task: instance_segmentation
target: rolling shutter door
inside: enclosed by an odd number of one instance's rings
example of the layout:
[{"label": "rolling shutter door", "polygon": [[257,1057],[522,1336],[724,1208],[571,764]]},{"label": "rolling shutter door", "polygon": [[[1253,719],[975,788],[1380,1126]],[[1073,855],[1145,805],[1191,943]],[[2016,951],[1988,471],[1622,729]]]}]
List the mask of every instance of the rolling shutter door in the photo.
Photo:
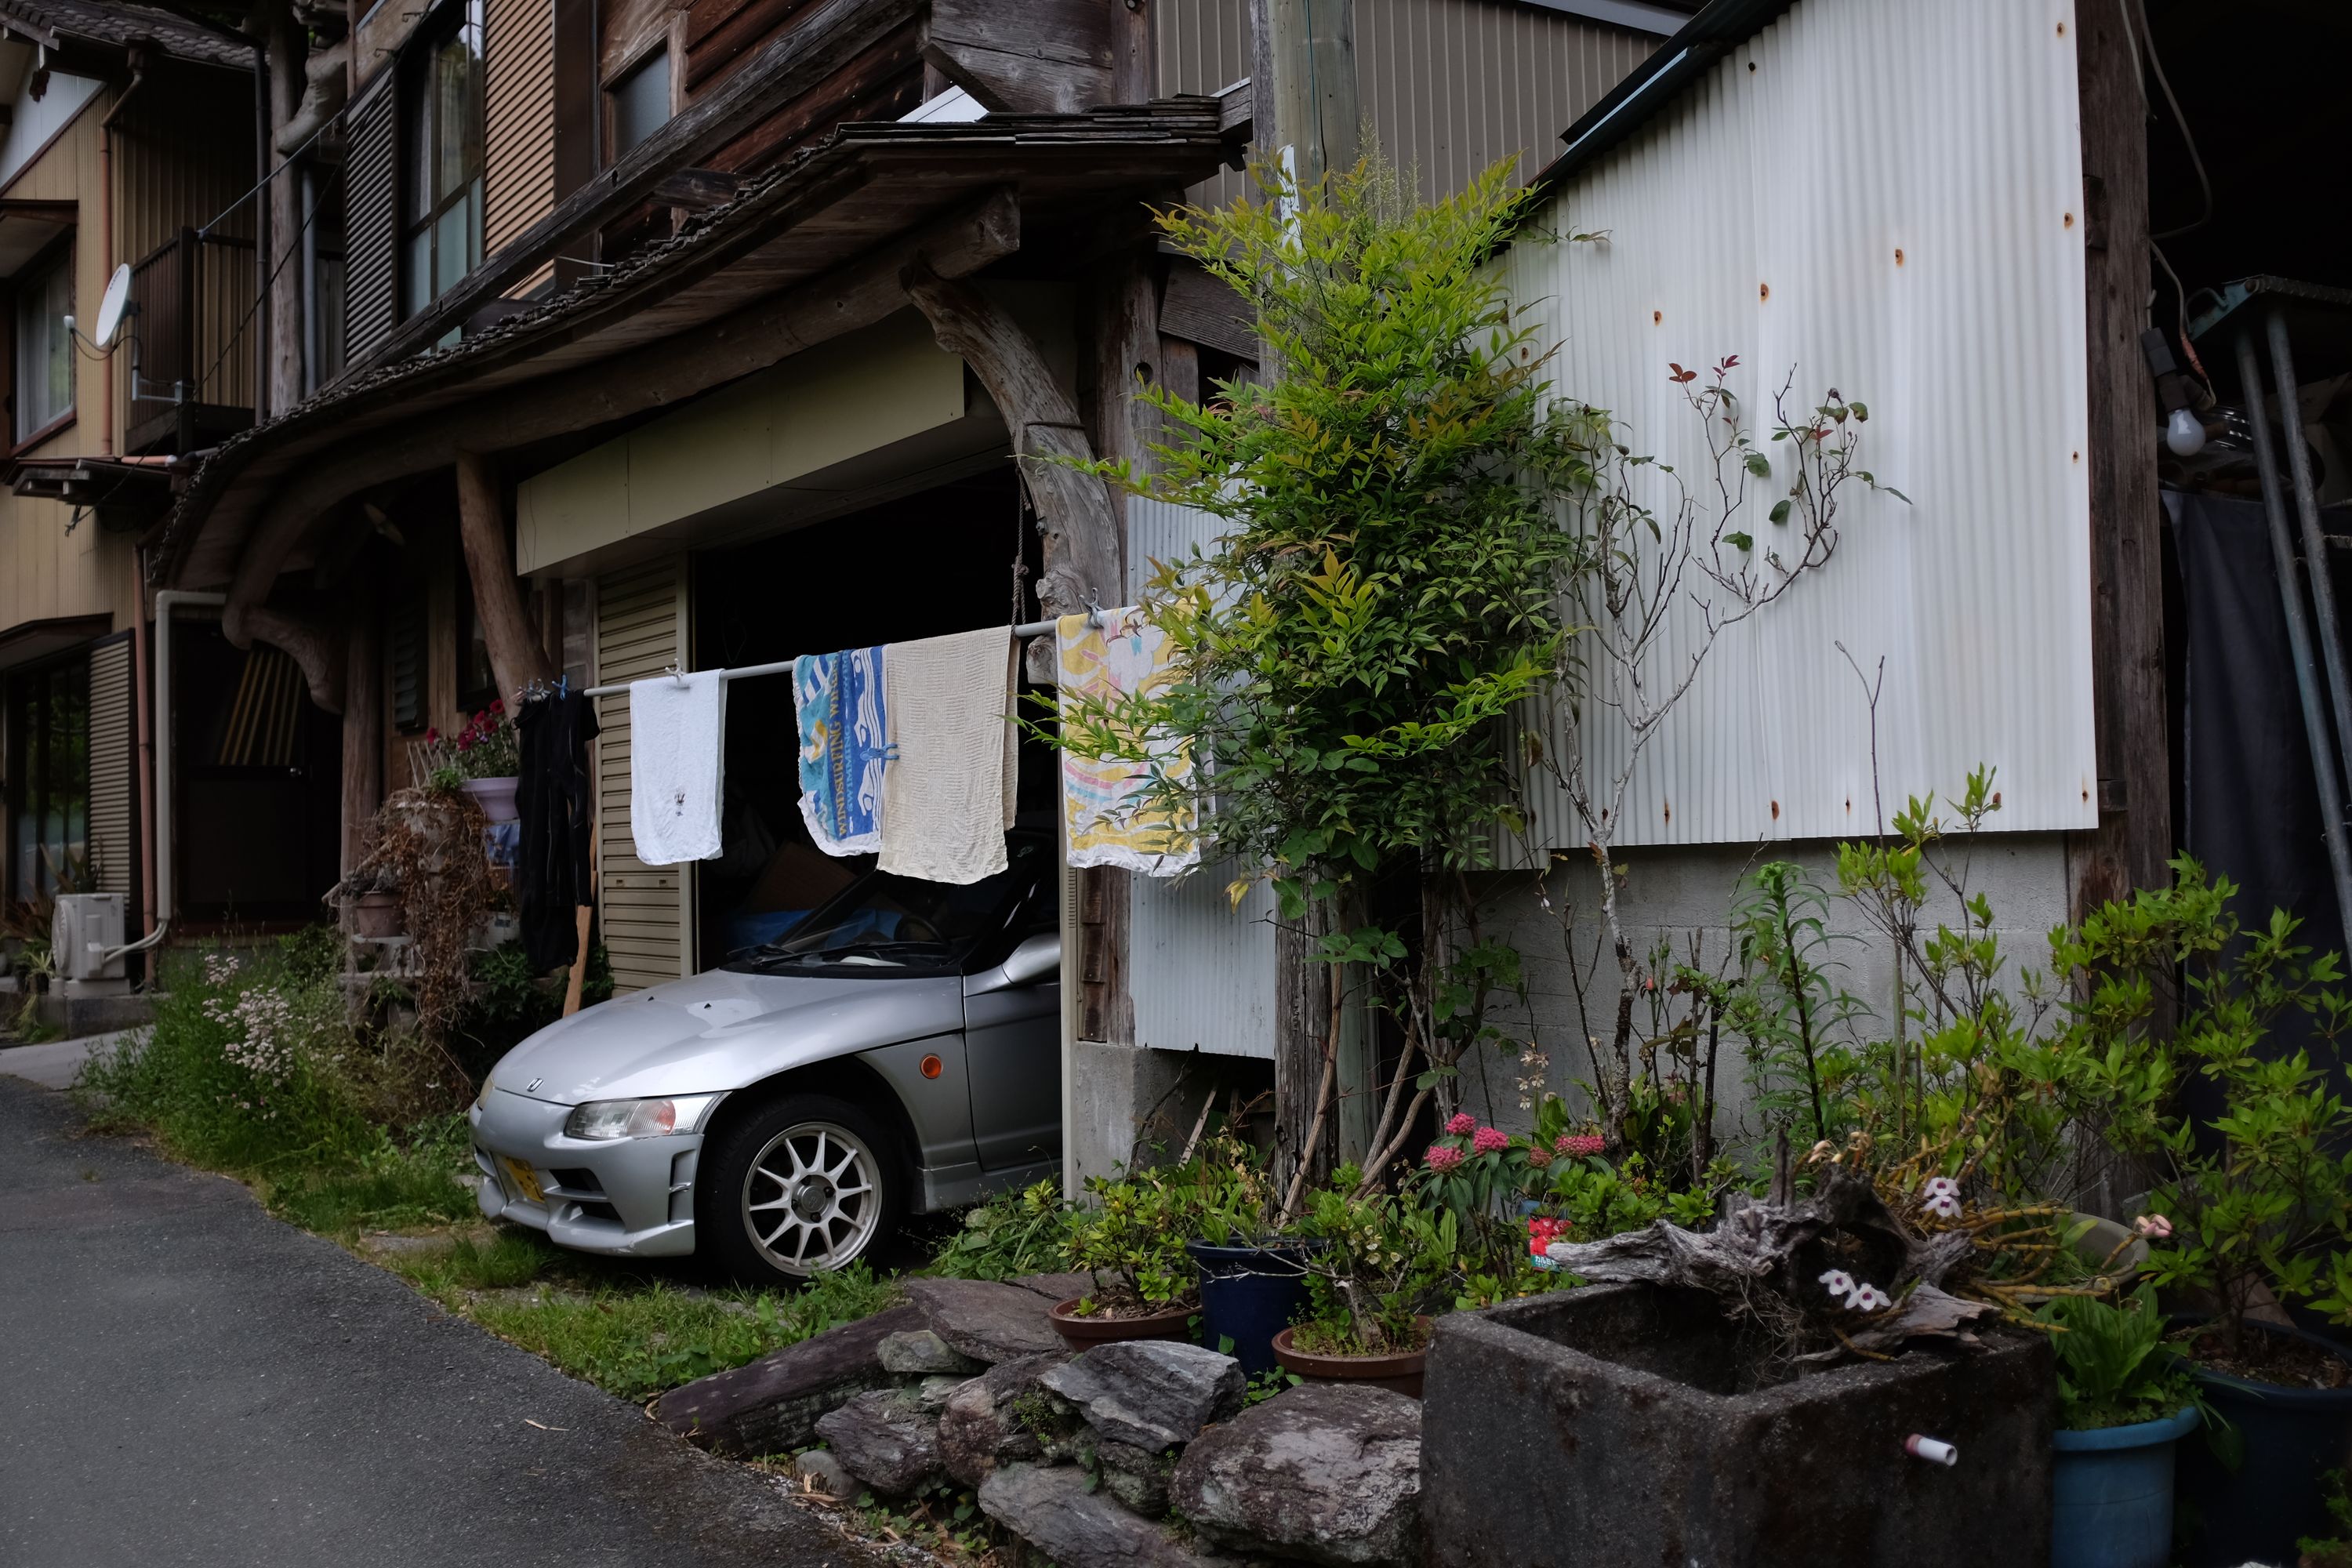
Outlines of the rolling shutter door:
[{"label": "rolling shutter door", "polygon": [[388,68],[348,111],[349,144],[345,165],[346,195],[346,367],[357,367],[390,332],[395,321],[397,267],[396,96],[393,86],[399,72]]},{"label": "rolling shutter door", "polygon": [[135,931],[141,921],[135,893],[137,853],[134,775],[136,757],[133,715],[131,639],[126,632],[91,646],[89,659],[88,826],[90,864],[97,890],[125,895],[127,926]]},{"label": "rolling shutter door", "polygon": [[[553,0],[487,0],[486,19],[484,255],[494,255],[553,209],[555,191]],[[551,262],[508,292],[524,295],[551,273]]]},{"label": "rolling shutter door", "polygon": [[[648,867],[637,858],[630,826],[630,737],[628,700],[625,693],[597,699],[601,733],[597,744],[599,881],[602,929],[618,991],[638,990],[693,972],[688,867]],[[595,680],[600,685],[638,680],[688,663],[687,563],[683,556],[604,574],[597,580]]]}]

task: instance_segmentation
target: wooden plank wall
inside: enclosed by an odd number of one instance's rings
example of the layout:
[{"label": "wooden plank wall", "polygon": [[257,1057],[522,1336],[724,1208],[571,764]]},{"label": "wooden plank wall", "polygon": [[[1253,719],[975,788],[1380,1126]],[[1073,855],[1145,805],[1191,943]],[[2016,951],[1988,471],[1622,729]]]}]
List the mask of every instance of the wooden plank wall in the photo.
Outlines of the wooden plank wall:
[{"label": "wooden plank wall", "polygon": [[[601,733],[597,745],[599,885],[601,930],[619,991],[641,989],[692,973],[694,953],[687,868],[647,867],[636,858],[630,828],[630,742],[627,697],[625,693],[598,700]],[[604,574],[596,583],[594,679],[599,685],[639,679],[689,662],[688,562],[683,555]]]},{"label": "wooden plank wall", "polygon": [[[776,113],[712,157],[710,166],[735,173],[753,173],[841,122],[895,121],[922,101],[924,77],[919,27],[911,22],[860,54],[819,88],[780,107]],[[723,82],[746,57],[798,23],[814,7],[812,0],[691,0],[683,30],[683,89],[689,102]]]},{"label": "wooden plank wall", "polygon": [[[556,198],[553,0],[487,0],[485,17],[485,138],[484,254],[495,253],[551,210]],[[551,263],[509,290],[511,295],[529,294],[551,274]]]}]

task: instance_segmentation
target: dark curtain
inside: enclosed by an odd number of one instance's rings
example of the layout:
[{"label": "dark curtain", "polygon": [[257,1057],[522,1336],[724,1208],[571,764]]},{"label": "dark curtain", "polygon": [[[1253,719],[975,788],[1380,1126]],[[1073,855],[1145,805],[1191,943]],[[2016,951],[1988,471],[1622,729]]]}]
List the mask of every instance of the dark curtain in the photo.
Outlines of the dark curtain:
[{"label": "dark curtain", "polygon": [[517,715],[520,770],[517,793],[521,834],[515,872],[519,919],[525,950],[534,969],[542,972],[571,963],[578,953],[577,909],[595,903],[592,849],[594,802],[588,746],[599,731],[593,705],[582,693],[572,691],[527,700]]}]

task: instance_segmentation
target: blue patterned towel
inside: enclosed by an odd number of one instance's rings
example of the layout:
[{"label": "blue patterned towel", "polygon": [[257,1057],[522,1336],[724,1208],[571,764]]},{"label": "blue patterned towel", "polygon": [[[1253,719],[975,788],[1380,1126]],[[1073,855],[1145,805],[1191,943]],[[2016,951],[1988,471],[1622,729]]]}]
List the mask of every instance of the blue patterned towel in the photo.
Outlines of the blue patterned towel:
[{"label": "blue patterned towel", "polygon": [[793,687],[800,739],[799,769],[802,815],[818,847],[835,856],[879,852],[883,775],[888,757],[883,647],[872,647],[821,655],[803,655],[794,660]]}]

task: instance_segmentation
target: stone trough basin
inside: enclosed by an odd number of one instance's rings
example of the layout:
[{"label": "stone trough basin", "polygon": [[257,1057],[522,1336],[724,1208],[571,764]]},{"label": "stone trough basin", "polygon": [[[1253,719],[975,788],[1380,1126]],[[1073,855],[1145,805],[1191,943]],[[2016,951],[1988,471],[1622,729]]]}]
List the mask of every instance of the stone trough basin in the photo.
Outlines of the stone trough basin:
[{"label": "stone trough basin", "polygon": [[[1916,1568],[2046,1562],[2050,1517],[2049,1457],[2054,1406],[2051,1351],[2042,1336],[1991,1331],[1976,1352],[1912,1352],[1893,1362],[1851,1364],[1795,1377],[1762,1375],[1709,1293],[1633,1285],[1594,1286],[1441,1319],[1427,1364],[1420,1499],[1428,1563],[1443,1568],[1606,1563],[1615,1568],[1754,1568],[1869,1563]],[[1914,1433],[1956,1445],[1956,1465],[1931,1464],[1906,1451]]]}]

